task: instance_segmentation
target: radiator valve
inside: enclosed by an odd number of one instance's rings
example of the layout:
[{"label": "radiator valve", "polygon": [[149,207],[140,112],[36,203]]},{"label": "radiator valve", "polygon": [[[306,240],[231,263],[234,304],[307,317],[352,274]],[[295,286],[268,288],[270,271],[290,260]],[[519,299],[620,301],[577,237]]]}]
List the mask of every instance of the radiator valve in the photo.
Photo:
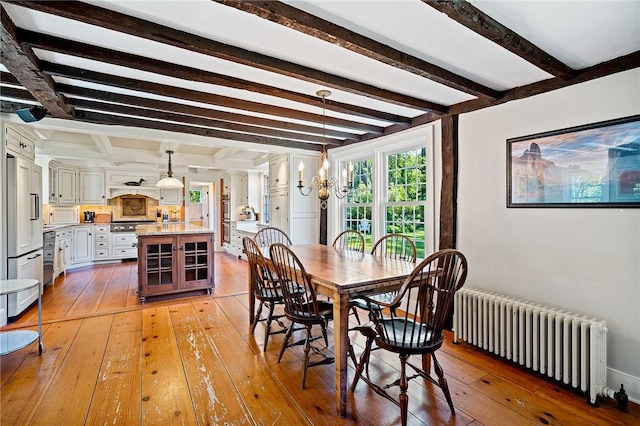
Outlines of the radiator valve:
[{"label": "radiator valve", "polygon": [[616,400],[618,405],[618,409],[623,412],[628,412],[628,403],[629,401],[628,396],[625,391],[623,385],[621,384],[620,390],[614,393],[614,397]]}]

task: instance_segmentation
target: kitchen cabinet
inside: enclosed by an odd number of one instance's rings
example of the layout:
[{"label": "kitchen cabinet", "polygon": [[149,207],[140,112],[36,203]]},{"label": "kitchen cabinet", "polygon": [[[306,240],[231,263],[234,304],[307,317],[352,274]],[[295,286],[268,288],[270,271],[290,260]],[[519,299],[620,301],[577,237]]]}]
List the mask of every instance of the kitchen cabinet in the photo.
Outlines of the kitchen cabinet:
[{"label": "kitchen cabinet", "polygon": [[110,225],[94,225],[94,252],[93,259],[97,261],[98,260],[105,260],[110,259]]},{"label": "kitchen cabinet", "polygon": [[58,225],[75,224],[79,223],[79,206],[49,206],[49,216],[48,225]]},{"label": "kitchen cabinet", "polygon": [[[8,262],[8,276],[18,279],[36,279],[42,283],[43,271],[43,249],[29,253],[29,254]],[[7,315],[9,318],[17,316],[31,305],[38,297],[42,292],[42,285],[38,287],[12,294],[8,299]]]},{"label": "kitchen cabinet", "polygon": [[73,240],[72,248],[73,246],[72,264],[75,265],[92,261],[93,259],[93,226],[73,226]]},{"label": "kitchen cabinet", "polygon": [[49,204],[57,204],[58,200],[58,168],[55,166],[50,164],[48,168],[49,170],[48,182],[49,198]]},{"label": "kitchen cabinet", "polygon": [[271,191],[284,189],[288,189],[289,185],[290,168],[289,167],[289,155],[285,155],[270,161],[269,166],[269,187]]},{"label": "kitchen cabinet", "polygon": [[116,259],[135,259],[138,255],[138,251],[136,247],[138,240],[135,232],[110,232],[111,258]]},{"label": "kitchen cabinet", "polygon": [[76,187],[77,181],[77,172],[75,169],[64,167],[58,167],[57,178],[58,178],[57,183],[58,194],[57,201],[58,204],[77,204],[77,199]]},{"label": "kitchen cabinet", "polygon": [[8,152],[28,160],[33,161],[35,157],[35,145],[33,141],[10,127],[5,127],[5,145]]},{"label": "kitchen cabinet", "polygon": [[138,291],[141,303],[145,303],[146,297],[200,290],[206,290],[209,294],[213,285],[213,233],[200,234],[196,234],[139,236],[138,249]]},{"label": "kitchen cabinet", "polygon": [[100,205],[106,204],[105,183],[105,176],[104,172],[88,171],[81,170],[78,174],[79,178],[79,204]]},{"label": "kitchen cabinet", "polygon": [[73,232],[71,227],[56,230],[56,248],[54,252],[54,266],[53,281],[61,274],[65,273],[67,268],[71,266],[72,252],[72,240]]},{"label": "kitchen cabinet", "polygon": [[165,188],[160,190],[160,199],[158,204],[165,206],[169,205],[173,206],[177,206],[182,204],[182,198],[183,188]]},{"label": "kitchen cabinet", "polygon": [[[269,179],[270,184],[269,191],[269,225],[280,228],[288,234],[294,244],[317,243],[319,239],[319,212],[320,208],[316,189],[313,189],[309,196],[302,195],[297,187],[299,173],[297,168],[302,160],[306,172],[303,184],[308,184],[319,167],[319,157],[315,156],[289,154],[273,159],[269,165],[270,174]],[[294,183],[292,177],[296,178]],[[293,183],[289,187],[289,182]]]}]

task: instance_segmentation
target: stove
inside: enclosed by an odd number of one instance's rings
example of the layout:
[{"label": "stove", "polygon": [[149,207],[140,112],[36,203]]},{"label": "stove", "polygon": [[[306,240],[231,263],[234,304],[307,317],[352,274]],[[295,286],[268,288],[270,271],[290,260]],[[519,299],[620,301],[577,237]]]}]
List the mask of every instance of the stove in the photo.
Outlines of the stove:
[{"label": "stove", "polygon": [[154,223],[153,219],[146,221],[115,221],[111,223],[110,228],[110,232],[135,232],[138,225],[142,225],[147,224]]}]

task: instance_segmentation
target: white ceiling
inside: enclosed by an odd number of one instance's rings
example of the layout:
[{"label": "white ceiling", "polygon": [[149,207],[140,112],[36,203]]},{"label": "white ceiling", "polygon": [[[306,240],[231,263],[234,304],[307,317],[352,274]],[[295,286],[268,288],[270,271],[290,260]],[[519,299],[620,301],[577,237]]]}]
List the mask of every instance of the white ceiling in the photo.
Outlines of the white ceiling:
[{"label": "white ceiling", "polygon": [[[142,1],[120,0],[88,3],[287,61],[405,95],[447,106],[473,100],[475,96],[358,54],[344,48],[245,12],[208,0],[182,0]],[[549,79],[552,75],[472,31],[418,0],[374,1],[287,1],[288,4],[493,89],[503,91]],[[65,161],[96,166],[125,166],[163,169],[166,165],[166,149],[174,149],[173,165],[176,173],[225,169],[261,167],[270,154],[292,152],[289,148],[149,129],[101,125],[47,117],[40,122],[24,125],[11,114],[3,114],[1,119],[21,125],[38,138],[38,153]],[[640,1],[484,1],[471,2],[476,7],[571,68],[579,70],[640,50]],[[10,17],[19,28],[200,69],[309,95],[325,88],[315,83],[267,71],[7,3],[1,2]],[[320,114],[322,108],[269,95],[173,77],[170,69],[162,75],[38,49],[34,52],[40,60],[139,80],[143,80]],[[410,117],[419,117],[425,111],[330,87],[332,100]],[[176,99],[55,76],[55,84],[66,84],[246,114],[244,110]],[[359,118],[361,122],[383,126],[390,124],[373,118]],[[327,110],[326,116],[350,119],[349,115]],[[255,117],[281,118],[254,112]],[[292,122],[316,125],[302,120],[288,119]]]}]

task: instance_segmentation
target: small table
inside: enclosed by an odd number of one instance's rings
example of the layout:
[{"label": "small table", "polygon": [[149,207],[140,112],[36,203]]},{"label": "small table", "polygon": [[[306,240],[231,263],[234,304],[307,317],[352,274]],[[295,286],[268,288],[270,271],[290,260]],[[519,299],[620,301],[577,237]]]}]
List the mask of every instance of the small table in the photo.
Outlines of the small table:
[{"label": "small table", "polygon": [[0,296],[6,296],[8,308],[8,295],[38,287],[38,331],[26,330],[15,330],[5,331],[0,333],[0,355],[4,355],[21,349],[38,340],[39,346],[39,354],[43,353],[42,332],[42,305],[41,300],[42,286],[41,282],[35,279],[12,279],[8,280],[0,280]]},{"label": "small table", "polygon": [[[412,262],[352,251],[336,249],[329,246],[318,244],[289,245],[301,261],[311,278],[312,283],[319,291],[333,298],[333,306],[335,362],[336,407],[340,416],[345,417],[347,409],[347,352],[349,341],[348,332],[349,298],[362,294],[381,293],[399,287],[407,276],[411,274],[416,265]],[[253,321],[255,305],[251,270],[248,275],[249,295],[249,309],[250,321]],[[269,248],[262,248],[262,253],[269,262]]]}]

